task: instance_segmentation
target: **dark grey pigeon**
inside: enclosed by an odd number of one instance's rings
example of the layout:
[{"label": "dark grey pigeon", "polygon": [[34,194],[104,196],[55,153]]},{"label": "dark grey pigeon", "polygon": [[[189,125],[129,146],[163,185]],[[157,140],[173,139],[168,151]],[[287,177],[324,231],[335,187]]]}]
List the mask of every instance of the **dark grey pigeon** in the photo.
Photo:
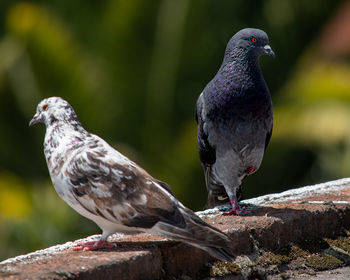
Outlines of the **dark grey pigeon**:
[{"label": "dark grey pigeon", "polygon": [[210,208],[230,201],[233,209],[225,214],[243,215],[248,213],[240,208],[237,201],[241,193],[241,185],[243,178],[255,172],[259,168],[271,136],[273,123],[273,114],[272,103],[269,91],[263,77],[259,64],[259,57],[266,54],[274,57],[274,53],[269,45],[268,35],[263,31],[258,29],[246,28],[236,33],[230,40],[227,45],[222,65],[216,75],[207,85],[197,100],[195,117],[198,125],[198,147],[201,164],[204,170],[208,197],[207,207]]}]

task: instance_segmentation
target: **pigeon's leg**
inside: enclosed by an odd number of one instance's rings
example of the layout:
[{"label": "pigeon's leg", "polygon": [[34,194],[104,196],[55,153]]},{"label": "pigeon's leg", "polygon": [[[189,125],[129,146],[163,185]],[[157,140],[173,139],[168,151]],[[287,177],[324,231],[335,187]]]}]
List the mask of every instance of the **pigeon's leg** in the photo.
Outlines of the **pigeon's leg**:
[{"label": "pigeon's leg", "polygon": [[235,188],[225,188],[228,195],[230,199],[232,208],[230,211],[224,212],[224,215],[234,215],[243,216],[250,215],[250,212],[244,210],[239,207],[236,195],[237,193],[237,189]]},{"label": "pigeon's leg", "polygon": [[230,211],[224,212],[224,215],[237,215],[241,216],[250,215],[251,213],[240,208],[237,200],[236,196],[232,196],[231,201],[232,209]]},{"label": "pigeon's leg", "polygon": [[87,251],[91,251],[101,249],[110,248],[114,248],[115,246],[115,244],[114,243],[103,240],[99,239],[101,240],[96,241],[86,242],[80,242],[74,247],[73,248],[74,251],[81,251],[79,250]]},{"label": "pigeon's leg", "polygon": [[97,241],[80,242],[74,247],[73,248],[74,251],[81,251],[79,250],[86,251],[91,251],[101,249],[108,249],[113,248],[115,247],[115,243],[107,241],[108,234],[107,236],[104,236],[104,234],[102,234],[101,238]]},{"label": "pigeon's leg", "polygon": [[225,187],[226,192],[229,198],[230,198],[231,204],[232,209],[230,211],[224,212],[224,215],[237,215],[241,216],[248,215],[251,213],[240,208],[238,202],[236,194],[237,194],[237,190],[239,189],[241,185],[241,181],[238,181],[235,185],[239,187],[229,187],[229,185],[224,185]]}]

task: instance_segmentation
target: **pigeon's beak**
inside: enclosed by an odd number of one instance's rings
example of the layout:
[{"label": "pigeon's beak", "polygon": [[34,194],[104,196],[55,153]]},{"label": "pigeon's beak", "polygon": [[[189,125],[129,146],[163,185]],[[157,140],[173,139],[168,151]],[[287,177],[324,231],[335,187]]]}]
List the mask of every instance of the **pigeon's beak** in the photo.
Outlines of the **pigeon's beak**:
[{"label": "pigeon's beak", "polygon": [[270,46],[271,45],[266,45],[262,48],[264,49],[264,53],[273,57],[274,58],[275,58],[275,54]]},{"label": "pigeon's beak", "polygon": [[35,114],[31,121],[30,120],[29,125],[30,127],[35,124],[41,121],[40,117],[39,119],[39,114]]}]

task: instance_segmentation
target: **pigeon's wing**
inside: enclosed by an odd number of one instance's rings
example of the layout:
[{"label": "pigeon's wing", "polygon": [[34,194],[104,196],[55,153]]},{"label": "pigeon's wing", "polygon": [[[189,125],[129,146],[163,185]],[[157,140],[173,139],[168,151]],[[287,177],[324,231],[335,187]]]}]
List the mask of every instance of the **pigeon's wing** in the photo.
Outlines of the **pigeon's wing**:
[{"label": "pigeon's wing", "polygon": [[206,166],[210,166],[214,164],[216,160],[216,153],[215,148],[211,146],[208,140],[208,136],[204,129],[205,123],[205,119],[203,119],[203,115],[202,112],[204,107],[203,92],[199,97],[196,104],[195,117],[196,121],[198,125],[198,137],[197,135],[198,145],[199,155],[202,165]]},{"label": "pigeon's wing", "polygon": [[99,143],[90,145],[73,157],[64,171],[69,179],[70,190],[73,196],[81,206],[92,214],[111,222],[142,231],[160,235],[187,243],[205,250],[215,257],[225,261],[232,261],[234,256],[231,250],[231,239],[219,230],[207,224],[199,218],[190,210],[177,201],[166,184],[151,177],[147,172],[113,149],[101,139]]},{"label": "pigeon's wing", "polygon": [[180,226],[185,223],[183,218],[174,200],[170,187],[164,183],[155,179],[144,170],[107,145],[95,145],[88,147],[74,157],[68,165],[65,171],[68,176],[72,194],[78,203],[86,210],[93,214],[115,223],[127,226],[141,228],[150,228],[160,221],[169,224]]},{"label": "pigeon's wing", "polygon": [[271,124],[271,129],[267,132],[265,140],[265,150],[266,150],[269,143],[272,135],[272,132],[273,128]]},{"label": "pigeon's wing", "polygon": [[155,179],[154,179],[158,184],[166,190],[172,195],[174,195],[173,191],[172,190],[168,184],[159,180]]}]

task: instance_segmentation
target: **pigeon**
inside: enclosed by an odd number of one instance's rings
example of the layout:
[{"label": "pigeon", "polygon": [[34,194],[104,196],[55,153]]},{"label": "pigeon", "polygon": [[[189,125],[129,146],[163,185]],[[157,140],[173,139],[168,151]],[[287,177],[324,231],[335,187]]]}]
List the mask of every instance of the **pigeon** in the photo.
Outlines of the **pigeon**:
[{"label": "pigeon", "polygon": [[80,242],[73,250],[96,250],[100,248],[114,248],[114,243],[106,241],[109,236],[117,232],[129,234],[144,232],[161,236],[186,243],[204,250],[214,257],[224,261],[231,261],[235,258],[232,249],[232,239],[224,233],[200,219],[196,214],[177,200],[169,186],[165,183],[154,178],[138,165],[117,151],[98,136],[88,132],[84,129],[71,105],[61,97],[51,97],[41,101],[37,106],[36,113],[28,125],[32,126],[37,123],[45,123],[46,131],[44,143],[44,152],[52,182],[57,193],[65,202],[81,215],[95,222],[102,230],[101,238],[95,242]]},{"label": "pigeon", "polygon": [[216,75],[206,86],[200,95],[196,103],[195,117],[198,127],[198,147],[200,161],[204,171],[208,195],[207,208],[212,208],[221,204],[230,203],[232,207],[225,215],[245,215],[250,213],[240,208],[238,201],[241,195],[241,183],[245,177],[257,171],[262,161],[264,153],[271,137],[273,124],[273,111],[271,97],[267,86],[264,80],[259,64],[259,56],[264,55],[276,56],[270,46],[267,34],[262,30],[250,28],[239,30],[228,42],[222,64]]}]

